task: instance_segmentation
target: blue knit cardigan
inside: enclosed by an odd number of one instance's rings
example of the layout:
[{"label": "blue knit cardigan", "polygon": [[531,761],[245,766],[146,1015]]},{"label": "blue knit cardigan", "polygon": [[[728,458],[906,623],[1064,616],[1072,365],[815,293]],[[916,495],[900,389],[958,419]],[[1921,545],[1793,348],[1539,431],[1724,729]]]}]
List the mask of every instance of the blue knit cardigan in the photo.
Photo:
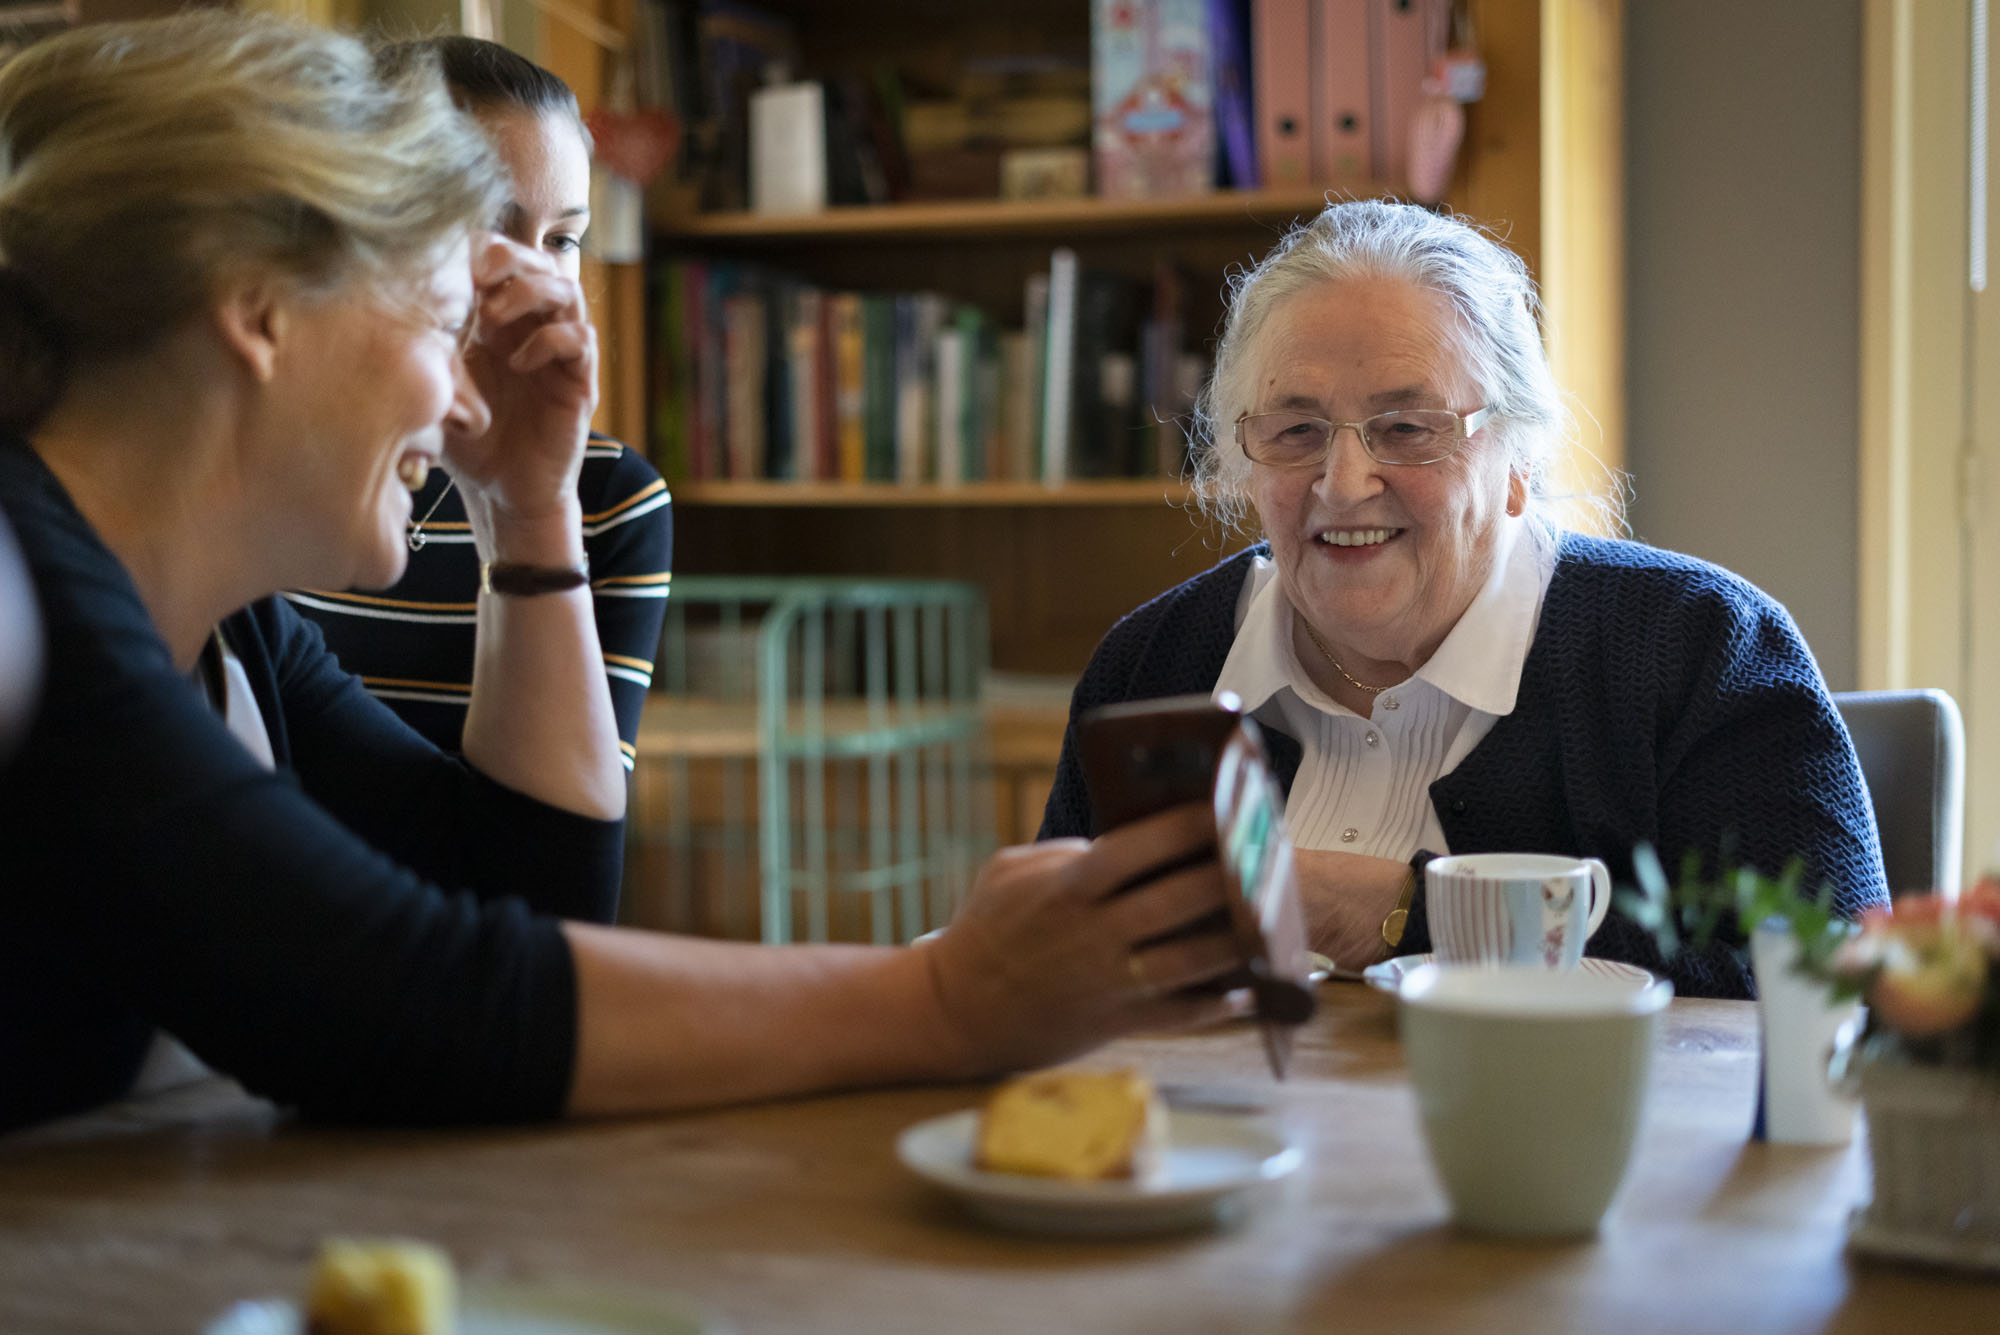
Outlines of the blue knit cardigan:
[{"label": "blue knit cardigan", "polygon": [[[1631,882],[1634,845],[1648,840],[1671,872],[1691,849],[1714,871],[1722,856],[1774,875],[1794,856],[1804,859],[1808,886],[1831,882],[1839,912],[1850,917],[1888,898],[1872,808],[1850,739],[1809,651],[1785,609],[1749,583],[1715,566],[1639,544],[1565,534],[1512,713],[1502,718],[1457,768],[1429,789],[1451,852],[1520,851],[1601,857],[1620,884]],[[1077,716],[1098,704],[1211,691],[1234,641],[1236,600],[1259,547],[1239,554],[1138,608],[1106,634],[1074,692],[1068,732],[1039,837],[1093,833],[1090,802],[1075,750]],[[1588,947],[1590,954],[1639,964],[1672,977],[1681,996],[1749,997],[1754,992],[1739,934],[1665,961],[1650,933],[1614,909]],[[1288,791],[1301,759],[1299,742],[1266,728],[1274,766]],[[1407,925],[1403,951],[1431,950],[1424,896],[1419,891]]]}]

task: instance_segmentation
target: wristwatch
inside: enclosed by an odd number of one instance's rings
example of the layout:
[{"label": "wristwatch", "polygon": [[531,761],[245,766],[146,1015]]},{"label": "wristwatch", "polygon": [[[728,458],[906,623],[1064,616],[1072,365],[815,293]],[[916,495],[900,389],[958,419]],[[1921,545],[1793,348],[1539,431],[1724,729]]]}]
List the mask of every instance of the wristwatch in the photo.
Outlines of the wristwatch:
[{"label": "wristwatch", "polygon": [[1381,936],[1386,945],[1393,950],[1399,946],[1404,934],[1410,907],[1413,901],[1419,875],[1414,867],[1406,873],[1396,905],[1385,918],[1381,926]]},{"label": "wristwatch", "polygon": [[586,585],[590,581],[587,556],[579,567],[543,567],[518,563],[482,563],[480,569],[480,592],[516,596],[534,596],[565,591]]}]

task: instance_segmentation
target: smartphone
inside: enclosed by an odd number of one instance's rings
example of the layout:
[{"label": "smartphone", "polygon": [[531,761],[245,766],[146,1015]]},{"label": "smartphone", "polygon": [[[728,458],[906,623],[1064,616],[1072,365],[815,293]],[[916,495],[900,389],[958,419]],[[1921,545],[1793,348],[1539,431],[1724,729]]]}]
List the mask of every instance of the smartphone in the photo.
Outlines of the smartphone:
[{"label": "smartphone", "polygon": [[[1316,1005],[1288,837],[1284,834],[1282,793],[1270,772],[1255,723],[1243,717],[1237,698],[1225,692],[1220,699],[1197,695],[1115,704],[1087,712],[1079,721],[1078,755],[1092,805],[1094,832],[1101,833],[1175,805],[1198,801],[1211,804],[1217,820],[1217,849],[1230,890],[1225,906],[1161,940],[1222,930],[1235,936],[1244,961],[1241,968],[1196,989],[1203,992],[1251,988],[1273,1072],[1282,1078],[1291,1046],[1290,1028],[1311,1017]],[[1176,868],[1166,867],[1149,872],[1149,879]]]},{"label": "smartphone", "polygon": [[1236,696],[1227,693],[1219,703],[1204,694],[1110,704],[1086,712],[1079,722],[1079,758],[1092,809],[1094,835],[1177,805],[1210,799],[1222,750],[1243,721]]},{"label": "smartphone", "polygon": [[1316,995],[1309,977],[1312,967],[1294,869],[1292,846],[1284,828],[1283,796],[1252,722],[1248,720],[1224,746],[1213,785],[1219,856],[1229,890],[1227,904],[1233,931],[1244,954],[1248,986],[1252,989],[1269,1062],[1280,1079],[1288,1063],[1294,1027],[1310,1018],[1316,1010]]}]

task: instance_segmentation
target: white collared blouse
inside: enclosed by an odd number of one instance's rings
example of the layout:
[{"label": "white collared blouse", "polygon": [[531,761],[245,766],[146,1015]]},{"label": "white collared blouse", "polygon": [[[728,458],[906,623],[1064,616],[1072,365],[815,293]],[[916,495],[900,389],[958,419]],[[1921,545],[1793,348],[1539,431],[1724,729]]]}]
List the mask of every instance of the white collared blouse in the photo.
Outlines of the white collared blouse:
[{"label": "white collared blouse", "polygon": [[1290,835],[1299,848],[1337,850],[1407,861],[1420,849],[1439,854],[1450,852],[1428,793],[1429,784],[1454,770],[1500,718],[1513,710],[1522,670],[1555,565],[1554,545],[1529,518],[1505,518],[1487,581],[1429,661],[1407,680],[1378,695],[1367,718],[1334,701],[1307,676],[1293,648],[1293,610],[1270,559],[1257,557],[1237,603],[1235,640],[1213,690],[1234,692],[1259,723],[1298,739],[1303,756],[1286,807]]}]

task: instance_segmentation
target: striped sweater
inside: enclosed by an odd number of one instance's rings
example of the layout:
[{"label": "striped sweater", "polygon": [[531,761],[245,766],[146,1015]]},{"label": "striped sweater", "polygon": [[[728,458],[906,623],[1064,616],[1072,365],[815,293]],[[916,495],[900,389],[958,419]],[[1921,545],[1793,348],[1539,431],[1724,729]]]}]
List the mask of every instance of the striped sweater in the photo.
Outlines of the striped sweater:
[{"label": "striped sweater", "polygon": [[[404,577],[382,592],[295,590],[284,595],[301,614],[319,625],[329,649],[367,688],[439,748],[458,752],[470,697],[479,564],[462,499],[438,469],[411,503],[413,519],[428,515],[421,526],[425,545],[412,553]],[[666,485],[642,455],[607,437],[592,435],[578,479],[596,622],[627,770],[633,767],[640,714],[654,665],[671,579],[671,500]]]}]

